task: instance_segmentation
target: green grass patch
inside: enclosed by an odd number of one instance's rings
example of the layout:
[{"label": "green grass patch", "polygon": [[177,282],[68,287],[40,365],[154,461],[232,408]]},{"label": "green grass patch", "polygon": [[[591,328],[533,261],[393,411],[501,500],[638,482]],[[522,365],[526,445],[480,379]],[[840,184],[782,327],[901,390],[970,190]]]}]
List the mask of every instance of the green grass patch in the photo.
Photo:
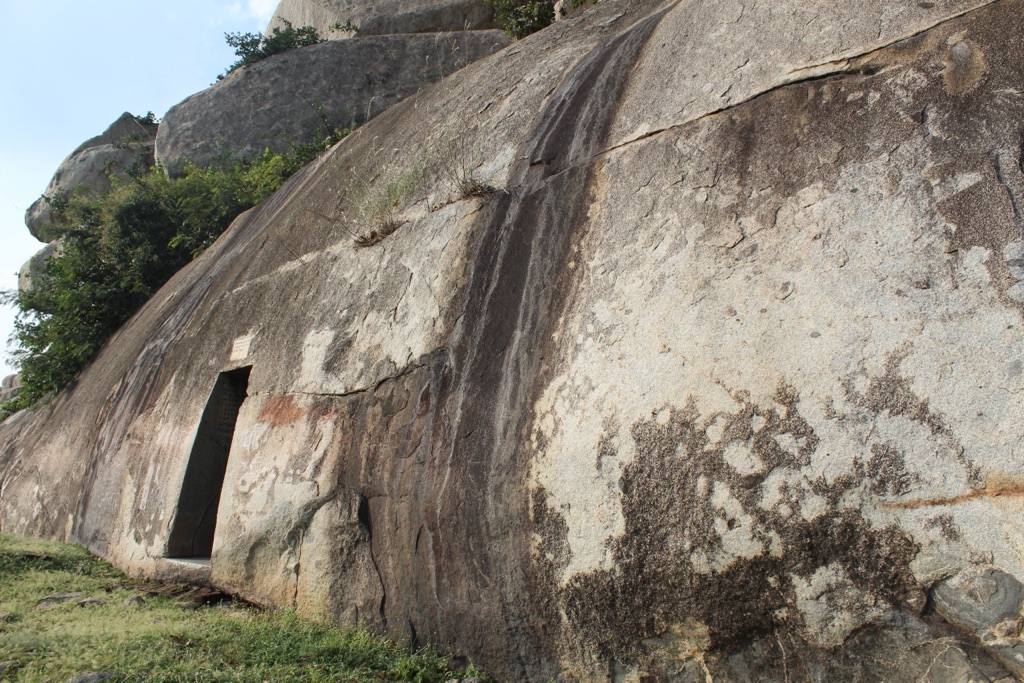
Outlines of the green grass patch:
[{"label": "green grass patch", "polygon": [[[196,608],[182,607],[181,589],[129,579],[105,562],[90,556],[83,547],[0,534],[0,662],[14,664],[0,664],[0,680],[60,683],[85,672],[112,672],[116,681],[165,682],[248,681],[404,681],[441,682],[467,675],[449,671],[446,658],[430,650],[412,652],[358,628],[345,628],[301,618],[289,610],[263,610],[233,600]],[[142,604],[124,604],[132,596],[143,596]],[[47,596],[77,594],[60,600]]]}]

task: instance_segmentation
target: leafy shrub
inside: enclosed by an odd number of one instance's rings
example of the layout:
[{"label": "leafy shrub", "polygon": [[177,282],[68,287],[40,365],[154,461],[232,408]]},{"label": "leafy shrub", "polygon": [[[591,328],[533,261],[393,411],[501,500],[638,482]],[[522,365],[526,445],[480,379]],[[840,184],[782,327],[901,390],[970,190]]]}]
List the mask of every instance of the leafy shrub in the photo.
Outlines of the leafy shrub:
[{"label": "leafy shrub", "polygon": [[[496,21],[501,28],[512,37],[517,40],[542,29],[551,24],[555,19],[555,0],[485,0],[485,3],[494,9]],[[593,0],[569,0],[568,5],[573,8],[579,7]]]},{"label": "leafy shrub", "polygon": [[358,25],[354,24],[351,19],[347,19],[343,25],[340,21],[336,21],[329,26],[329,30],[333,32],[342,32],[354,34],[358,34],[361,30]]},{"label": "leafy shrub", "polygon": [[486,3],[494,9],[496,22],[507,33],[515,39],[519,39],[544,28],[552,23],[555,19],[554,0],[485,0]]},{"label": "leafy shrub", "polygon": [[69,385],[109,338],[145,301],[179,269],[214,241],[238,214],[265,199],[289,177],[319,153],[351,131],[335,130],[315,144],[298,146],[285,153],[266,152],[252,160],[225,159],[210,167],[186,166],[183,176],[171,178],[158,169],[127,177],[115,178],[113,188],[102,196],[72,195],[60,201],[65,226],[60,253],[51,257],[29,291],[2,293],[0,302],[19,308],[12,339],[22,381],[20,395],[2,408],[4,415],[32,405]]},{"label": "leafy shrub", "polygon": [[228,45],[233,48],[239,59],[229,67],[225,73],[218,77],[218,80],[240,67],[257,62],[270,56],[290,49],[308,46],[324,42],[314,27],[310,26],[294,28],[288,20],[282,20],[286,28],[275,27],[269,35],[257,33],[225,33],[225,39]]}]

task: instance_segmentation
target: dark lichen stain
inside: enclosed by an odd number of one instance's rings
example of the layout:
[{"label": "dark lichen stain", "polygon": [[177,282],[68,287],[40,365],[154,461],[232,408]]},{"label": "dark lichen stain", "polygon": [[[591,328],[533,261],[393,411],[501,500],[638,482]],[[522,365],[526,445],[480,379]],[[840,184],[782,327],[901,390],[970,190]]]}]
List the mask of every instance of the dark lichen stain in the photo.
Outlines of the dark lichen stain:
[{"label": "dark lichen stain", "polygon": [[907,470],[904,453],[891,443],[876,443],[871,445],[871,455],[867,461],[866,472],[870,480],[869,489],[878,496],[898,496],[909,492],[913,479],[911,475]]},{"label": "dark lichen stain", "polygon": [[900,365],[910,352],[910,346],[904,345],[888,355],[886,360],[884,372],[881,376],[869,377],[867,389],[863,392],[857,391],[851,378],[844,379],[842,383],[847,399],[852,405],[872,416],[887,415],[891,417],[903,417],[926,427],[931,433],[946,443],[963,469],[969,483],[976,486],[981,484],[981,469],[967,457],[962,446],[942,417],[931,409],[928,400],[919,398],[911,389],[911,380],[900,374]]},{"label": "dark lichen stain", "polygon": [[936,515],[925,520],[924,525],[925,529],[937,529],[941,537],[945,540],[951,542],[955,542],[961,540],[961,534],[954,521],[952,515],[946,513]]},{"label": "dark lichen stain", "polygon": [[877,414],[885,413],[893,417],[902,416],[927,426],[932,434],[940,434],[948,431],[940,419],[930,411],[928,401],[918,398],[911,390],[909,380],[899,374],[900,365],[909,353],[909,347],[903,347],[887,357],[884,375],[870,378],[867,390],[862,394],[858,393],[848,379],[844,384],[848,398],[859,406]]},{"label": "dark lichen stain", "polygon": [[[837,562],[856,587],[891,605],[917,604],[920,590],[906,567],[917,551],[915,545],[894,527],[875,528],[855,510],[837,506],[842,492],[860,482],[853,480],[815,484],[827,497],[826,511],[810,521],[780,505],[767,511],[760,506],[767,477],[777,468],[796,469],[807,464],[819,440],[798,409],[798,395],[785,384],[776,392],[775,405],[767,408],[752,404],[744,393],[735,394],[741,406],[734,414],[719,414],[701,421],[692,399],[685,408],[669,408],[668,420],[653,418],[635,423],[630,430],[636,447],[635,459],[624,469],[621,479],[624,533],[611,544],[615,569],[578,574],[563,588],[561,598],[571,640],[567,646],[581,660],[631,663],[650,671],[658,669],[657,654],[641,641],[661,635],[674,626],[697,621],[708,627],[712,650],[720,652],[764,635],[784,632],[799,640],[801,624],[791,608],[794,598],[790,576],[808,577],[821,567]],[[707,499],[715,484],[725,485],[744,510],[740,519],[733,515],[733,529],[749,517],[755,521],[750,533],[765,547],[761,556],[735,559],[721,571],[700,571],[692,559],[701,555],[713,558],[723,547],[714,523],[725,514]],[[724,447],[739,440],[765,464],[756,474],[741,474],[724,459]],[[787,435],[800,444],[795,453],[779,447],[779,437]],[[709,435],[709,427],[725,418],[725,427],[717,441]]]}]

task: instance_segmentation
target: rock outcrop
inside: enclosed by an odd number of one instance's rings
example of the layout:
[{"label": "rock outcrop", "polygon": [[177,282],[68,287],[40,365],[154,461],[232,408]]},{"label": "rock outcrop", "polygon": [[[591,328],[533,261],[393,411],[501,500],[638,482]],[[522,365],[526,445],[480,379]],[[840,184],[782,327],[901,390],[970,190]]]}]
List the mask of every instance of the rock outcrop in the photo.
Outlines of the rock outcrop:
[{"label": "rock outcrop", "polygon": [[0,404],[16,398],[21,386],[19,374],[5,376],[0,384]]},{"label": "rock outcrop", "polygon": [[28,260],[19,271],[18,278],[18,290],[24,292],[30,291],[33,287],[33,281],[38,279],[40,275],[44,273],[47,261],[53,256],[61,253],[61,240],[56,240],[45,246]]},{"label": "rock outcrop", "polygon": [[314,26],[322,36],[330,38],[347,38],[354,34],[339,27],[356,26],[360,36],[392,34],[444,32],[489,29],[495,28],[492,10],[481,0],[281,0],[268,27],[268,31],[276,27],[283,28],[285,20],[296,26]]},{"label": "rock outcrop", "polygon": [[502,680],[764,680],[1007,681],[1021,674],[1024,349],[1021,140],[1024,133],[1024,0],[847,3],[608,0],[479,62],[381,114],[236,222],[205,254],[176,275],[103,351],[75,388],[34,413],[19,413],[0,425],[0,519],[4,530],[77,539],[133,573],[170,577],[198,569],[169,558],[211,554],[208,581],[256,600],[369,626],[467,656]]},{"label": "rock outcrop", "polygon": [[297,144],[308,144],[318,131],[360,124],[431,83],[508,44],[508,39],[501,31],[474,31],[454,33],[372,37],[330,42],[284,52],[237,70],[207,89],[172,107],[162,120],[156,142],[156,159],[171,174],[179,173],[186,159],[202,167],[227,155],[248,159],[266,149],[282,152]]},{"label": "rock outcrop", "polygon": [[158,124],[144,122],[127,112],[122,115],[101,134],[81,144],[61,163],[40,199],[33,203],[27,211],[25,221],[34,237],[44,242],[51,242],[60,236],[59,220],[54,215],[51,202],[78,192],[100,194],[111,187],[111,176],[138,168],[147,168],[153,164],[153,148]]}]

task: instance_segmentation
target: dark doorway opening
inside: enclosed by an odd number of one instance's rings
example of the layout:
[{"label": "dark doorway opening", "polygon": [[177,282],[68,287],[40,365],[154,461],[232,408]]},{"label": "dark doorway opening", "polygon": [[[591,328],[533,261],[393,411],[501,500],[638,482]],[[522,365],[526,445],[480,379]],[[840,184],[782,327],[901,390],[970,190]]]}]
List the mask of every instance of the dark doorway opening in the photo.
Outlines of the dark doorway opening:
[{"label": "dark doorway opening", "polygon": [[173,558],[209,558],[212,551],[217,512],[226,471],[228,457],[240,408],[247,395],[248,382],[251,365],[231,371],[220,373],[203,413],[187,465],[176,512],[172,522],[168,543],[167,556]]}]

